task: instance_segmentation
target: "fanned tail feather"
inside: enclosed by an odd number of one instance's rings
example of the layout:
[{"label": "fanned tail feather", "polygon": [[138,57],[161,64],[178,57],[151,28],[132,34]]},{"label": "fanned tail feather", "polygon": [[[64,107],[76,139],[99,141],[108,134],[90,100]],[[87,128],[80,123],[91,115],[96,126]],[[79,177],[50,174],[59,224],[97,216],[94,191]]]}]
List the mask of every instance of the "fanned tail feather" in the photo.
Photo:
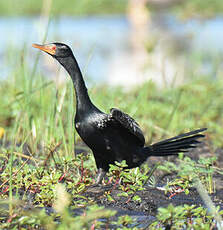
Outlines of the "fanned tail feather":
[{"label": "fanned tail feather", "polygon": [[204,131],[208,129],[207,128],[204,128],[196,130],[190,132],[181,134],[177,136],[158,142],[149,146],[144,149],[146,153],[150,156],[161,156],[178,155],[178,153],[183,152],[187,152],[189,149],[198,147],[197,146],[197,144],[201,143],[201,142],[197,140],[206,136],[200,133]]}]

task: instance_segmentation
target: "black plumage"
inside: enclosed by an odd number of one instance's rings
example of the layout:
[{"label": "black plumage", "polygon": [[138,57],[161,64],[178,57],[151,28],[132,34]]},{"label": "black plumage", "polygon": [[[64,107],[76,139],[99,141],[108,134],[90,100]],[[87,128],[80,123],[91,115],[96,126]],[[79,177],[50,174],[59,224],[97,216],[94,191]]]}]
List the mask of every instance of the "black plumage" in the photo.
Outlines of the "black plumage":
[{"label": "black plumage", "polygon": [[114,164],[115,161],[120,161],[125,160],[129,168],[133,168],[139,166],[150,156],[163,156],[176,155],[180,152],[187,152],[189,148],[194,148],[199,143],[198,139],[204,137],[204,134],[199,134],[207,129],[205,128],[199,129],[191,132],[185,133],[175,137],[153,144],[149,146],[145,146],[145,138],[137,122],[132,118],[118,109],[112,108],[109,114],[104,113],[94,106],[89,97],[86,86],[77,62],[71,50],[67,45],[60,43],[50,43],[52,44],[42,45],[33,44],[33,47],[41,49],[55,58],[67,71],[72,79],[76,95],[76,104],[75,127],[82,140],[86,143],[93,152],[97,167],[99,171],[97,181],[99,183],[109,168],[109,164]]}]

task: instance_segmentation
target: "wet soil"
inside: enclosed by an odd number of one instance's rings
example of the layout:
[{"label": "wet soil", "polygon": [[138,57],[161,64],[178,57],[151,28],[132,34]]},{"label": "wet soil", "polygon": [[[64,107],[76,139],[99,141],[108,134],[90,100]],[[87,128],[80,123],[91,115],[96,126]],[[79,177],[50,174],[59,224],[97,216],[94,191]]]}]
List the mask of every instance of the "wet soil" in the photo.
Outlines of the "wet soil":
[{"label": "wet soil", "polygon": [[[161,186],[151,187],[147,184],[142,191],[137,191],[135,195],[138,195],[141,199],[141,201],[134,201],[128,197],[118,196],[122,191],[118,187],[114,188],[114,185],[106,186],[97,186],[89,187],[83,194],[83,195],[92,199],[99,205],[102,205],[108,208],[117,210],[117,216],[124,212],[130,216],[134,216],[134,212],[138,213],[142,217],[149,217],[144,219],[144,224],[148,226],[146,223],[150,222],[154,220],[157,213],[158,207],[166,207],[170,204],[173,204],[175,206],[187,204],[190,205],[202,206],[206,207],[205,203],[202,199],[199,194],[195,188],[191,188],[189,194],[187,195],[183,192],[174,192],[170,193],[165,191],[164,187]],[[216,167],[222,168],[223,162],[223,149],[218,149],[214,151],[210,151],[209,145],[204,145],[206,146],[201,146],[187,154],[191,158],[196,161],[198,160],[200,156],[205,157],[209,157],[216,156],[217,158]],[[214,174],[214,180],[216,189],[215,193],[210,195],[211,199],[216,206],[220,206],[221,209],[223,209],[223,175]],[[159,170],[157,170],[154,174],[155,178],[156,176],[157,185],[165,185],[169,181],[177,176],[173,174],[166,174]],[[150,157],[148,161],[150,168],[158,162],[167,160],[163,158]],[[106,195],[108,192],[114,200],[112,201],[108,200]],[[167,159],[173,162],[177,161],[174,156]]]}]

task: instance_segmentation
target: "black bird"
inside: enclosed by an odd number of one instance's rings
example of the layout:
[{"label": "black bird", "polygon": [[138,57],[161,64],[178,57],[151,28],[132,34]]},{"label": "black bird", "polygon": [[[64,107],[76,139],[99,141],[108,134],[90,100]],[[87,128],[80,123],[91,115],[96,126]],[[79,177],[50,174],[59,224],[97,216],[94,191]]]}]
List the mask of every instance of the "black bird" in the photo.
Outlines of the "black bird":
[{"label": "black bird", "polygon": [[34,47],[44,51],[56,59],[66,70],[72,79],[76,95],[76,106],[75,127],[79,135],[92,151],[95,159],[98,170],[98,174],[96,183],[100,183],[106,173],[109,169],[109,164],[114,164],[115,161],[120,161],[125,160],[129,168],[133,168],[141,165],[149,156],[163,156],[176,155],[180,152],[186,152],[191,148],[195,148],[197,143],[201,143],[197,140],[205,135],[199,134],[207,129],[205,128],[196,130],[176,136],[148,146],[145,146],[145,141],[144,136],[137,122],[132,118],[118,109],[114,108],[110,109],[110,114],[107,114],[99,110],[90,100],[86,86],[77,62],[70,47],[65,44],[59,43],[51,43],[44,45],[33,44]]}]

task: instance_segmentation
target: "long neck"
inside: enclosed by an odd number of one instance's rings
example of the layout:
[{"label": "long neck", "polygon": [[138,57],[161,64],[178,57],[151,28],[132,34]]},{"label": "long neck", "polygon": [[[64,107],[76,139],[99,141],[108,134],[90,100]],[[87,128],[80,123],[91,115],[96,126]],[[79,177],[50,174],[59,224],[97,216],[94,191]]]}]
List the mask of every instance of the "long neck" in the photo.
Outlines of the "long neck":
[{"label": "long neck", "polygon": [[77,62],[74,56],[69,56],[65,58],[57,58],[61,65],[65,66],[64,67],[67,71],[72,79],[75,90],[76,96],[76,110],[77,112],[82,110],[89,109],[93,107],[94,107],[89,97],[88,93],[84,80]]}]

